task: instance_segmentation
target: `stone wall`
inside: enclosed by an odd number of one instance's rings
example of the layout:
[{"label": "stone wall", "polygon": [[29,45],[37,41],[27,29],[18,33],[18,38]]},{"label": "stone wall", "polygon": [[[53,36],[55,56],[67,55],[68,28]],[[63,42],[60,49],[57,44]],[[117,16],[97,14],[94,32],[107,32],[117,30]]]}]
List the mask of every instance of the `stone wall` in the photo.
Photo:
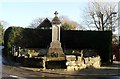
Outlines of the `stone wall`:
[{"label": "stone wall", "polygon": [[101,64],[101,60],[100,56],[92,57],[84,57],[72,55],[67,55],[66,57],[67,63],[66,61],[67,71],[70,71],[79,70],[91,67],[95,68],[99,68]]},{"label": "stone wall", "polygon": [[17,56],[17,60],[16,58],[17,62],[19,62],[23,65],[26,66],[35,67],[39,67],[45,69],[66,69],[68,71],[72,71],[84,69],[89,68],[99,68],[101,64],[101,60],[100,56],[92,57],[86,57],[71,55],[66,55],[66,60],[62,60],[60,61],[58,60],[54,61],[56,60],[52,61],[47,61],[48,58],[46,57],[42,57],[35,59],[37,58],[32,58],[18,57]]}]

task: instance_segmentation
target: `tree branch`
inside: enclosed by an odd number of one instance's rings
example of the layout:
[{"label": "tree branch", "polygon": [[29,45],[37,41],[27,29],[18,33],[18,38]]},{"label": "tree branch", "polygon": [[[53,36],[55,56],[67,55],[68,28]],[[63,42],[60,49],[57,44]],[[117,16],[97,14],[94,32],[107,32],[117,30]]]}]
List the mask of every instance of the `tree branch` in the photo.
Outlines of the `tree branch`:
[{"label": "tree branch", "polygon": [[99,28],[96,22],[94,15],[92,15],[93,20],[95,25],[98,30]]}]

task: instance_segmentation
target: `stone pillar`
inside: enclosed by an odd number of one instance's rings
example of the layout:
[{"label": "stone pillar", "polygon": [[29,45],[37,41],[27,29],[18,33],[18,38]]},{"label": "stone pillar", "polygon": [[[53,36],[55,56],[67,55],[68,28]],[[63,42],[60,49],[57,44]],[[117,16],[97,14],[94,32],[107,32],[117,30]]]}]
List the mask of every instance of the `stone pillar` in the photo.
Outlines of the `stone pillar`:
[{"label": "stone pillar", "polygon": [[61,25],[58,26],[59,30],[59,35],[58,39],[60,42],[60,27]]},{"label": "stone pillar", "polygon": [[53,25],[52,28],[52,42],[55,41],[59,40],[60,42],[60,34],[59,27],[57,25]]}]

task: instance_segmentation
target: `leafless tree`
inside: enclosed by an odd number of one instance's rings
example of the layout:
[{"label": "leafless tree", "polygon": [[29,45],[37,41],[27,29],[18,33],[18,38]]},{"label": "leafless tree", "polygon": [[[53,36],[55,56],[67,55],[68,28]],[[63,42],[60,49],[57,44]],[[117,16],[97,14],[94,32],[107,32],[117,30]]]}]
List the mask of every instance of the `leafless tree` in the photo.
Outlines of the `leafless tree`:
[{"label": "leafless tree", "polygon": [[9,26],[9,23],[7,21],[1,20],[0,21],[0,25],[2,25],[2,27],[5,31]]},{"label": "leafless tree", "polygon": [[33,20],[28,27],[31,28],[36,28],[38,25],[42,23],[42,21],[46,18],[37,18]]},{"label": "leafless tree", "polygon": [[112,30],[112,29],[117,27],[119,26],[115,25],[117,20],[120,18],[116,15],[117,13],[116,14],[117,8],[117,2],[101,2],[97,0],[98,1],[93,0],[95,1],[90,1],[88,4],[88,8],[86,10],[88,11],[84,12],[87,14],[83,17],[85,18],[84,21],[86,25],[87,25],[89,29],[94,28],[98,30],[99,31]]}]

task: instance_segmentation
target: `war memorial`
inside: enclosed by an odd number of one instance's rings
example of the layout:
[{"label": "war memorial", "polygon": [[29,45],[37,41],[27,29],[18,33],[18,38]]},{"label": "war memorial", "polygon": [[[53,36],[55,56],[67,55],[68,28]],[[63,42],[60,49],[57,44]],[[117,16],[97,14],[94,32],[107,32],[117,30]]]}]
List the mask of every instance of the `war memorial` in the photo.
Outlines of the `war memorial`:
[{"label": "war memorial", "polygon": [[[80,70],[83,69],[91,67],[94,68],[98,68],[102,65],[101,64],[107,63],[111,63],[111,55],[112,57],[111,50],[112,52],[111,47],[111,38],[112,40],[111,34],[113,34],[109,31],[92,31],[72,30],[62,30],[60,29],[61,23],[60,19],[59,21],[57,10],[54,14],[55,14],[55,16],[52,20],[52,22],[51,22],[46,18],[36,29],[32,29],[16,27],[11,27],[6,30],[4,39],[5,41],[5,46],[4,51],[8,53],[5,53],[5,55],[8,55],[13,56],[15,61],[20,63],[24,66],[39,67],[39,68],[48,69],[64,69],[68,71]],[[14,33],[17,33],[17,36],[14,36]],[[11,39],[14,39],[14,41],[9,40]],[[12,35],[11,36],[11,37],[8,36]],[[50,27],[45,27],[48,26]],[[48,29],[43,29],[46,28]]]},{"label": "war memorial", "polygon": [[[1,16],[0,25],[1,38],[0,43],[0,70],[1,68],[0,75],[1,79],[55,79],[53,78],[64,79],[70,78],[73,79],[120,79],[120,38],[118,38],[120,35],[120,29],[119,31],[120,21],[119,17],[120,13],[120,8],[119,10],[120,0],[118,4],[110,1],[108,2],[90,1],[86,3],[82,2],[77,2],[73,0],[73,2],[69,1],[61,2],[57,2],[53,3],[52,1],[48,2],[22,2],[18,3],[16,2],[12,2],[8,3],[4,2],[2,6],[4,12],[3,15],[5,16]],[[53,10],[59,10],[59,12],[53,12]],[[84,10],[83,12],[80,10]]]}]

